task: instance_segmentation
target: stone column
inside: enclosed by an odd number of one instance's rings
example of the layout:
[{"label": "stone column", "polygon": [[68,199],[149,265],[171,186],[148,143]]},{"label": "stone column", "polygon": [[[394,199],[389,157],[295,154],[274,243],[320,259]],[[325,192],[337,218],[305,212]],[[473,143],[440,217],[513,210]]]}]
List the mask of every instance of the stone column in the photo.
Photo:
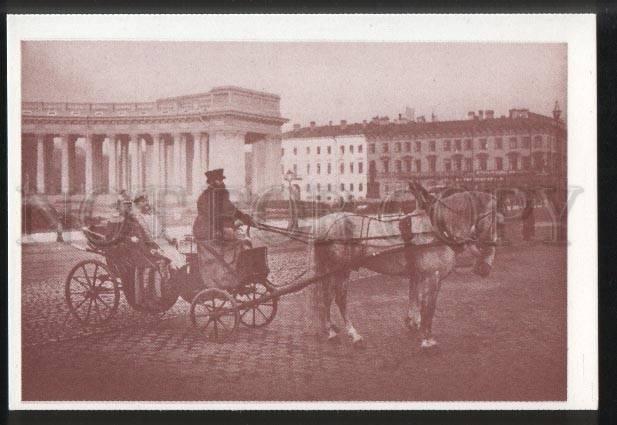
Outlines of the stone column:
[{"label": "stone column", "polygon": [[204,179],[202,168],[203,167],[202,152],[202,146],[201,133],[192,133],[193,141],[193,155],[192,174],[191,178],[192,182],[192,192],[195,196],[200,193],[202,186],[202,182]]},{"label": "stone column", "polygon": [[93,135],[89,135],[85,140],[85,193],[87,194],[91,193],[94,188],[94,145],[95,141]]},{"label": "stone column", "polygon": [[108,152],[109,156],[108,169],[108,192],[110,193],[113,191],[118,189],[117,163],[117,141],[115,135],[110,135],[112,136],[108,136]]},{"label": "stone column", "polygon": [[37,179],[36,183],[37,193],[44,194],[46,190],[46,186],[47,162],[50,158],[46,158],[45,139],[45,134],[36,134],[37,152],[37,162],[36,173]]},{"label": "stone column", "polygon": [[165,173],[164,152],[164,141],[165,143],[164,135],[160,134],[153,138],[152,163],[151,167],[153,172],[153,179],[152,184],[156,186],[156,190],[160,189],[164,182]]},{"label": "stone column", "polygon": [[140,142],[140,138],[138,134],[129,135],[129,144],[130,166],[130,189],[133,193],[140,189],[142,185],[141,181],[141,176],[140,169],[141,165],[140,150],[141,147]]},{"label": "stone column", "polygon": [[177,180],[178,185],[186,190],[188,189],[188,164],[187,145],[188,143],[187,138],[188,136],[183,134],[180,140],[179,158],[177,162],[178,165],[176,174]]},{"label": "stone column", "polygon": [[281,141],[280,136],[267,136],[266,138],[257,141],[253,143],[252,150],[253,170],[252,189],[253,193],[258,193],[273,186],[281,183],[280,170],[280,157]]},{"label": "stone column", "polygon": [[103,183],[103,141],[99,135],[95,136],[91,136],[92,140],[93,158],[93,171],[92,169],[93,188],[95,191],[99,191]]},{"label": "stone column", "polygon": [[60,136],[61,138],[61,193],[70,193],[72,189],[71,185],[72,183],[73,168],[74,162],[74,149],[71,149],[71,143],[74,146],[68,134],[64,134]]},{"label": "stone column", "polygon": [[223,168],[225,173],[226,179],[225,184],[230,188],[240,189],[245,187],[245,151],[244,153],[245,134],[241,132],[231,131],[219,131],[221,132],[212,133],[209,142],[209,156],[208,165],[209,169]]},{"label": "stone column", "polygon": [[180,172],[181,166],[181,153],[182,133],[173,133],[172,136],[172,153],[170,166],[171,170],[170,177],[169,181],[170,185],[176,185],[181,186]]}]

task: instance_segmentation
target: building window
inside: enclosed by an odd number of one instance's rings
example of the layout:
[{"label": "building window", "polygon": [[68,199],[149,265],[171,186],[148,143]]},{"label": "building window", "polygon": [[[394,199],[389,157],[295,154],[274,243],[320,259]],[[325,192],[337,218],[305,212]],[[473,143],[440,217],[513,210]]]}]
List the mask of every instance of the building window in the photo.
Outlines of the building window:
[{"label": "building window", "polygon": [[443,143],[443,150],[446,151],[451,151],[451,140],[444,140]]},{"label": "building window", "polygon": [[465,139],[465,150],[472,150],[472,139]]},{"label": "building window", "polygon": [[331,192],[331,183],[329,183],[328,182],[327,187],[328,192]]},{"label": "building window", "polygon": [[281,174],[284,174],[284,167],[285,166],[281,165]]},{"label": "building window", "polygon": [[331,165],[329,162],[327,165],[327,174],[331,174]]},{"label": "building window", "polygon": [[421,152],[421,141],[416,141],[415,144],[415,152]]},{"label": "building window", "polygon": [[460,156],[456,156],[458,157],[454,158],[454,170],[460,172],[462,169],[462,160]]},{"label": "building window", "polygon": [[293,170],[294,174],[298,175],[297,174],[297,164],[293,164]]},{"label": "building window", "polygon": [[480,170],[485,171],[487,170],[487,157],[485,156],[481,156],[478,160],[479,162],[479,166]]},{"label": "building window", "polygon": [[416,169],[417,173],[421,173],[422,171],[422,166],[421,161],[422,160],[418,159],[416,161],[415,159]]},{"label": "building window", "polygon": [[383,171],[384,173],[388,173],[389,171],[389,160],[385,159],[383,161]]},{"label": "building window", "polygon": [[285,154],[285,150],[283,147],[281,150],[281,156],[284,156]]},{"label": "building window", "polygon": [[353,174],[354,170],[354,166],[353,162],[349,164],[350,173]]},{"label": "building window", "polygon": [[410,159],[406,159],[405,162],[406,167],[406,171],[407,173],[411,173],[412,171],[412,161]]},{"label": "building window", "polygon": [[497,137],[496,139],[495,137],[495,149],[503,149],[503,139],[501,137]]},{"label": "building window", "polygon": [[331,154],[331,146],[328,146],[327,149],[327,154]]},{"label": "building window", "polygon": [[543,146],[543,140],[541,135],[538,135],[534,137],[534,148],[541,149]]},{"label": "building window", "polygon": [[444,168],[446,172],[450,172],[452,169],[452,164],[450,159],[445,159],[444,162]]},{"label": "building window", "polygon": [[321,174],[321,167],[319,163],[316,166],[316,172],[318,175]]},{"label": "building window", "polygon": [[454,150],[457,151],[461,151],[462,149],[461,141],[460,139],[456,139],[454,142]]},{"label": "building window", "polygon": [[307,164],[306,169],[306,174],[309,175],[310,175],[310,164]]},{"label": "building window", "polygon": [[479,139],[479,146],[480,150],[487,150],[488,148],[488,144],[487,139],[483,138],[484,139]]},{"label": "building window", "polygon": [[522,166],[524,170],[529,170],[531,167],[531,160],[530,156],[526,156],[522,158]]},{"label": "building window", "polygon": [[396,142],[395,147],[395,152],[399,153],[400,151],[401,153],[401,144],[400,142]]},{"label": "building window", "polygon": [[472,158],[465,158],[465,171],[471,171],[472,169]]},{"label": "building window", "polygon": [[369,173],[373,173],[376,172],[376,165],[374,160],[371,160],[369,163]]},{"label": "building window", "polygon": [[352,183],[350,183],[349,190],[352,191],[354,190],[354,184]]},{"label": "building window", "polygon": [[359,162],[358,167],[358,173],[361,174],[363,173],[363,162]]},{"label": "building window", "polygon": [[389,150],[388,145],[387,143],[383,143],[382,145],[382,149],[383,153],[388,153]]},{"label": "building window", "polygon": [[321,189],[321,187],[320,183],[317,183],[316,188],[317,192],[319,193]]},{"label": "building window", "polygon": [[396,160],[395,163],[395,168],[397,173],[401,173],[402,171],[402,165],[400,160]]},{"label": "building window", "polygon": [[340,163],[339,170],[340,168],[340,174],[344,174],[344,163]]},{"label": "building window", "polygon": [[434,156],[430,156],[428,157],[429,167],[429,172],[433,173],[436,172],[436,157]]},{"label": "building window", "polygon": [[515,137],[511,137],[509,140],[509,145],[510,149],[516,149],[518,147],[517,138]]},{"label": "building window", "polygon": [[306,147],[306,153],[309,154],[310,154],[310,147]]},{"label": "building window", "polygon": [[358,145],[358,153],[362,153],[363,151],[363,147],[362,145]]},{"label": "building window", "polygon": [[358,191],[361,192],[363,191],[363,183],[359,183],[358,187]]},{"label": "building window", "polygon": [[515,171],[518,170],[518,157],[515,155],[510,155],[508,159],[509,159],[509,170]]},{"label": "building window", "polygon": [[309,192],[310,192],[311,188],[310,183],[307,183],[306,187],[306,191]]},{"label": "building window", "polygon": [[318,155],[320,155],[321,151],[320,147],[318,146],[316,149],[317,156]]},{"label": "building window", "polygon": [[524,136],[522,142],[522,148],[527,149],[529,149],[531,145],[531,137],[527,136]]},{"label": "building window", "polygon": [[345,147],[346,146],[342,145],[341,144],[340,149],[341,154],[344,154],[345,152]]},{"label": "building window", "polygon": [[353,155],[354,151],[354,147],[355,146],[351,145],[349,147],[350,154],[351,152]]},{"label": "building window", "polygon": [[344,183],[341,183],[340,186],[341,191],[345,191],[345,187]]},{"label": "building window", "polygon": [[436,142],[433,140],[432,139],[429,143],[429,149],[431,152],[435,152],[436,150]]},{"label": "building window", "polygon": [[297,147],[294,147],[293,150],[293,154],[296,155],[297,155]]},{"label": "building window", "polygon": [[496,157],[495,160],[495,164],[496,170],[500,171],[503,170],[503,158],[499,157]]},{"label": "building window", "polygon": [[375,154],[375,144],[373,143],[372,142],[369,146],[369,151],[371,154]]}]

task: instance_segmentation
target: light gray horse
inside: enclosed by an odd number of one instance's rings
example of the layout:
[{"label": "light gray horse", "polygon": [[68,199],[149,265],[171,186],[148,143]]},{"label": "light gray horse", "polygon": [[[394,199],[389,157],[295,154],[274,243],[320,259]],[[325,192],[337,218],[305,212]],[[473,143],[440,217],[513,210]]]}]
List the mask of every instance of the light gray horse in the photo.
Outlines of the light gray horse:
[{"label": "light gray horse", "polygon": [[405,233],[404,223],[398,220],[388,222],[349,213],[333,213],[318,219],[313,230],[312,258],[316,273],[329,275],[322,282],[326,332],[329,340],[338,341],[338,329],[332,324],[330,312],[331,303],[334,299],[344,321],[346,333],[352,338],[354,346],[363,347],[363,339],[351,322],[347,308],[347,287],[350,271],[361,267],[383,274],[409,278],[409,303],[406,323],[412,330],[419,331],[422,349],[437,345],[432,335],[432,322],[441,281],[449,275],[455,266],[456,254],[466,247],[477,258],[474,268],[476,274],[485,277],[490,273],[495,254],[496,228],[496,202],[492,195],[482,192],[458,192],[440,199],[431,195],[418,184],[410,183],[410,190],[416,199],[417,209],[407,217],[413,220],[430,217],[429,229],[433,233],[416,235]]}]

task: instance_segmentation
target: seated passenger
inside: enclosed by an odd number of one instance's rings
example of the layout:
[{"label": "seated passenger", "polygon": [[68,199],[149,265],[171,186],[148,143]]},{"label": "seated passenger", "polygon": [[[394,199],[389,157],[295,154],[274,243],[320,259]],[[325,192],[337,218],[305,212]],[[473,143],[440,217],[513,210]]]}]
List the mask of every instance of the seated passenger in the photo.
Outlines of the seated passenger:
[{"label": "seated passenger", "polygon": [[145,243],[152,242],[158,246],[159,250],[159,254],[170,260],[170,267],[175,270],[179,269],[185,265],[185,258],[177,249],[175,239],[171,238],[160,224],[155,214],[153,214],[146,197],[142,195],[134,199],[135,208],[131,214],[141,229],[141,236]]}]

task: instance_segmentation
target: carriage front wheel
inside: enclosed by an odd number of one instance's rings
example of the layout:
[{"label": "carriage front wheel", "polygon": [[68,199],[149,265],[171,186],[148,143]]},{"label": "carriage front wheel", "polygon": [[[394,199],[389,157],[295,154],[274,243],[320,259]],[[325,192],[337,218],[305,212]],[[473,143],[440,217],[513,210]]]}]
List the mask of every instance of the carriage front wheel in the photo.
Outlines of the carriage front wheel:
[{"label": "carriage front wheel", "polygon": [[209,288],[201,291],[192,299],[190,310],[190,316],[193,326],[198,330],[209,340],[217,342],[225,342],[235,332],[238,327],[239,321],[239,315],[237,303],[231,295],[225,290],[214,288]]},{"label": "carriage front wheel", "polygon": [[236,300],[239,305],[240,322],[245,326],[256,328],[268,325],[276,317],[278,302],[278,298],[274,297],[262,302],[262,298],[271,294],[275,289],[267,279],[256,279],[250,280],[247,284],[240,288],[236,294]]},{"label": "carriage front wheel", "polygon": [[71,314],[83,326],[97,326],[108,322],[115,314],[119,306],[120,293],[117,281],[104,263],[96,260],[84,260],[76,265],[68,274],[65,284],[65,301]]}]

